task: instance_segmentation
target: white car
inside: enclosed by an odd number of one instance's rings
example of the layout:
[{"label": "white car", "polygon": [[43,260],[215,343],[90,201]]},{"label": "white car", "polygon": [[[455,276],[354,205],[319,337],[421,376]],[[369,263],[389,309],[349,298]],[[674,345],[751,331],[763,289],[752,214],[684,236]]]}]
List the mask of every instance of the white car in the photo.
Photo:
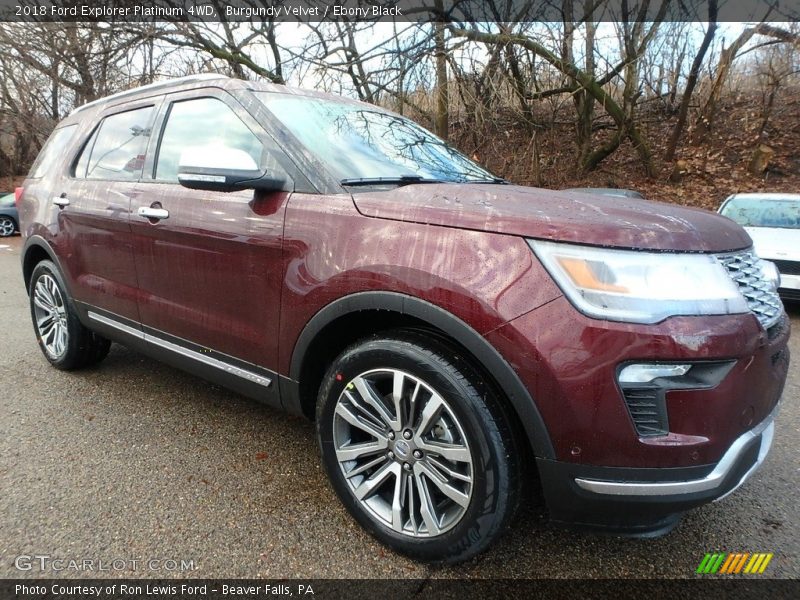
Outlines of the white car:
[{"label": "white car", "polygon": [[759,257],[774,262],[780,272],[781,280],[779,291],[782,298],[790,300],[800,300],[800,194],[778,193],[740,193],[728,197],[721,205],[718,212],[743,226],[753,240],[756,253]]}]

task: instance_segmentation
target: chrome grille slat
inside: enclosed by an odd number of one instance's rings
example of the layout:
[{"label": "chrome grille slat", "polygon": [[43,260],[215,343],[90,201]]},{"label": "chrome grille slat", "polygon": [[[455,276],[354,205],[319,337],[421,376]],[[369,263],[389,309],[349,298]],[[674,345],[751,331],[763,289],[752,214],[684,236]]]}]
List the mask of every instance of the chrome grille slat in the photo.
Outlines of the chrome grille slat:
[{"label": "chrome grille slat", "polygon": [[746,251],[733,254],[717,255],[717,259],[726,269],[732,281],[737,284],[740,292],[746,300],[749,308],[766,330],[773,325],[781,318],[783,306],[778,295],[764,275],[761,266],[763,261],[751,252]]}]

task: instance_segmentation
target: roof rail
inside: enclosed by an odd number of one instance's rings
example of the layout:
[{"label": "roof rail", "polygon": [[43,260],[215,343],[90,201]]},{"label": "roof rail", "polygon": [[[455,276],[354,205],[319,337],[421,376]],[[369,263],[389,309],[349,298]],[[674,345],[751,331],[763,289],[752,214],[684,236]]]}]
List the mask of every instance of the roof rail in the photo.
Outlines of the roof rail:
[{"label": "roof rail", "polygon": [[159,89],[169,87],[177,84],[197,82],[221,79],[229,79],[226,75],[207,73],[203,73],[165,80],[119,92],[96,100],[85,104],[73,110],[70,114],[71,116],[90,107],[113,100],[136,94],[142,91],[155,91]]}]

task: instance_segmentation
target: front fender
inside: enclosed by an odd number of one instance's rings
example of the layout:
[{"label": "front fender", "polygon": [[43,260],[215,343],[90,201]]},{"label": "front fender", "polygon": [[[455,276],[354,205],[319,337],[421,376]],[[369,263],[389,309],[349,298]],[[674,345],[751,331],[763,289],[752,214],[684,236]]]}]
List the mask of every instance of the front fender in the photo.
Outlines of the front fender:
[{"label": "front fender", "polygon": [[[377,310],[393,312],[413,317],[441,331],[466,349],[495,379],[523,426],[535,455],[540,458],[555,458],[549,434],[538,408],[531,395],[514,370],[505,359],[484,337],[462,320],[440,307],[415,297],[393,292],[368,291],[349,295],[332,302],[316,313],[302,331],[292,353],[289,374],[290,380],[298,381],[309,348],[314,340],[326,327],[344,316],[367,310]],[[300,412],[299,408],[291,406],[300,402],[299,397],[289,389],[295,386],[287,386],[282,391],[284,404],[291,412]]]}]

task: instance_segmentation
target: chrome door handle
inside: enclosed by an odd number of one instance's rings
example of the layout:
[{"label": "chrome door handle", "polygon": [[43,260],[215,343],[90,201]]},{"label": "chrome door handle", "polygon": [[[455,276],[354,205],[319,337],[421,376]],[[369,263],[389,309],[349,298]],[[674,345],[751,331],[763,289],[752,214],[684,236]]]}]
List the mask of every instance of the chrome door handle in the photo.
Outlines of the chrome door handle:
[{"label": "chrome door handle", "polygon": [[138,216],[150,219],[167,219],[169,216],[169,211],[165,209],[161,208],[143,207],[139,207],[137,212]]},{"label": "chrome door handle", "polygon": [[68,206],[70,203],[69,199],[68,199],[64,197],[54,197],[53,196],[52,201],[53,204],[62,208]]}]

